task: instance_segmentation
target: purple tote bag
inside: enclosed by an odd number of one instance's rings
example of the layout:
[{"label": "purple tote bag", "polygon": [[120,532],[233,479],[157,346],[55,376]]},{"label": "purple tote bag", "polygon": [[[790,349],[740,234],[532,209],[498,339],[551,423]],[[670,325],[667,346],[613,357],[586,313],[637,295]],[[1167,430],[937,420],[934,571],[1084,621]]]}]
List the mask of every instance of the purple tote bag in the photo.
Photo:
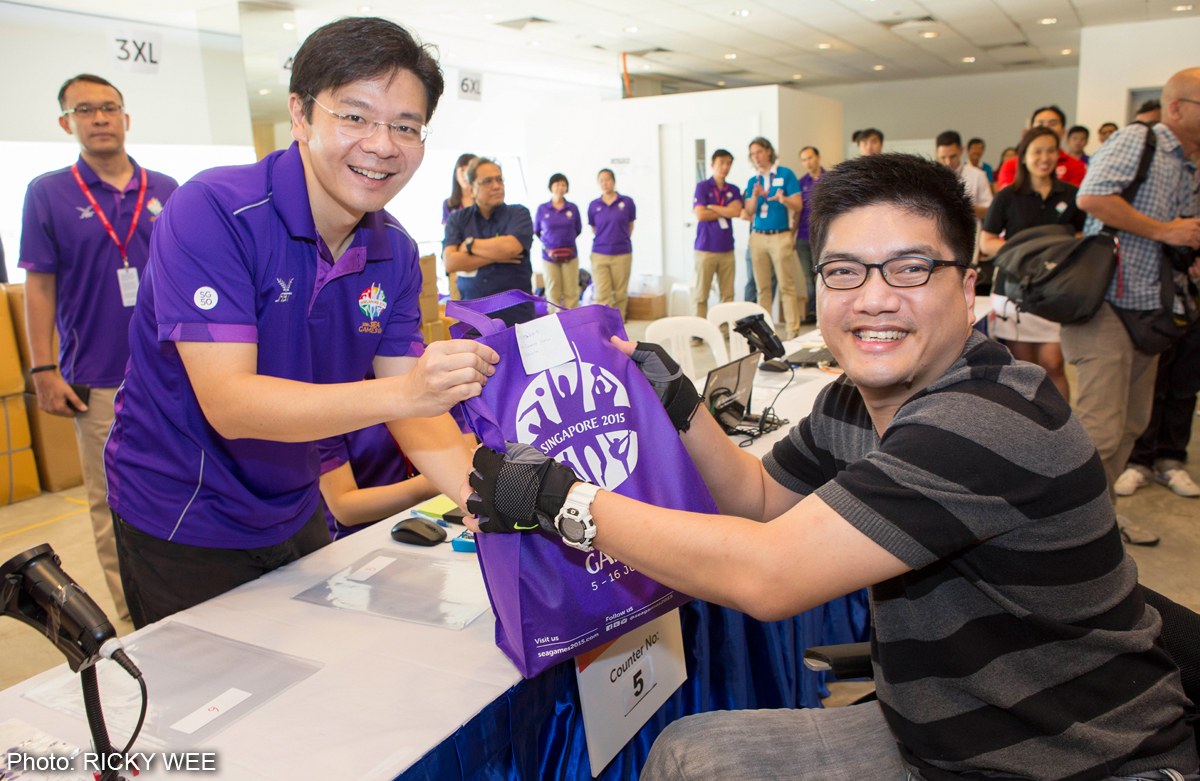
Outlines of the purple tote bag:
[{"label": "purple tote bag", "polygon": [[[545,315],[547,301],[516,291],[509,291],[486,298],[448,303],[447,314],[465,324],[454,327],[459,335],[472,325],[481,335],[477,340],[495,349],[501,360],[481,395],[461,405],[467,421],[485,445],[503,451],[505,441],[523,442],[572,467],[580,477],[619,494],[662,507],[711,514],[719,511],[655,393],[633,362],[609,342],[611,336],[627,337],[617,309],[596,305]],[[614,639],[690,600],[605,554],[578,550],[536,531],[528,534],[481,534],[476,537],[479,560],[495,616],[497,644],[526,678]],[[560,318],[574,359],[527,376],[518,348],[516,330],[486,315],[517,304],[533,302],[541,315]]]}]

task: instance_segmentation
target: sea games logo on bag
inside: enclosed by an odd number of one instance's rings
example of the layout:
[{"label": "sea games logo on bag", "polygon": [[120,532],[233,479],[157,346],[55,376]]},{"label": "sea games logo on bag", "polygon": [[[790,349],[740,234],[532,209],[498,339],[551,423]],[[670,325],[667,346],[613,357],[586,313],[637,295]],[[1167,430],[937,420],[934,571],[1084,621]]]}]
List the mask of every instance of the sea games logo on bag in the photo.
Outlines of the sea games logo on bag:
[{"label": "sea games logo on bag", "polygon": [[517,410],[516,423],[518,442],[536,447],[544,453],[571,467],[583,478],[607,490],[614,490],[630,476],[638,461],[638,436],[629,427],[627,415],[630,405],[627,390],[612,373],[597,365],[582,360],[573,344],[576,359],[538,374],[522,393]]},{"label": "sea games logo on bag", "polygon": [[377,282],[360,294],[358,303],[361,310],[372,321],[361,325],[358,332],[376,334],[382,333],[382,328],[378,320],[379,316],[387,306],[385,294]]}]

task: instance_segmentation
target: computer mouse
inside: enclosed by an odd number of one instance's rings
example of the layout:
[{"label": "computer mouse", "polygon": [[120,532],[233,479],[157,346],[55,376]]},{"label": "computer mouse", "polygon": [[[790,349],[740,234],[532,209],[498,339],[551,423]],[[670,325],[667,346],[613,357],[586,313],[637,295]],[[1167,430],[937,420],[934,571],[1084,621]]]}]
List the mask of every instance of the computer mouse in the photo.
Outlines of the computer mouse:
[{"label": "computer mouse", "polygon": [[416,517],[412,517],[400,521],[391,529],[391,535],[394,540],[407,544],[423,546],[431,546],[443,542],[448,538],[445,529],[433,521]]},{"label": "computer mouse", "polygon": [[791,366],[785,361],[781,359],[774,359],[762,363],[759,368],[765,371],[772,372],[784,372],[790,370]]}]

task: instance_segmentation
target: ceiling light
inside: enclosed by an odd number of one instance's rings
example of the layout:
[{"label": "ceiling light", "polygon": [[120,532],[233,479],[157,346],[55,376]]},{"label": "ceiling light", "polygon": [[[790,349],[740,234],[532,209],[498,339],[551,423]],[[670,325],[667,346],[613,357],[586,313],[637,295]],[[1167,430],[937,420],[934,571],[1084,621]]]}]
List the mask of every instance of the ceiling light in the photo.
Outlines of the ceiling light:
[{"label": "ceiling light", "polygon": [[1050,17],[1040,19],[1040,24],[1045,25],[1052,25],[1057,23],[1057,18]]},{"label": "ceiling light", "polygon": [[258,94],[262,96],[268,95],[271,93],[271,89],[268,88],[258,89]]},{"label": "ceiling light", "polygon": [[817,46],[818,49],[826,50],[831,48],[831,44],[827,43],[819,43]]},{"label": "ceiling light", "polygon": [[293,22],[285,22],[281,24],[284,30],[295,30],[296,26]]},{"label": "ceiling light", "polygon": [[884,67],[883,65],[876,65],[872,68],[876,71],[881,71],[885,68]]},{"label": "ceiling light", "polygon": [[718,81],[717,84],[719,86],[725,86],[727,82],[723,81]]},{"label": "ceiling light", "polygon": [[1061,54],[1064,55],[1069,55],[1072,53],[1072,49],[1067,48],[1069,49],[1065,49],[1061,50]]},{"label": "ceiling light", "polygon": [[794,79],[801,79],[803,78],[802,74],[795,74],[791,77]]},{"label": "ceiling light", "polygon": [[527,41],[525,45],[533,47],[537,47],[539,46],[539,42],[535,40],[536,41]]},{"label": "ceiling light", "polygon": [[749,16],[751,12],[746,9],[740,9],[742,10],[732,11],[731,15],[744,18]]},{"label": "ceiling light", "polygon": [[638,33],[638,27],[634,26],[631,26],[623,28],[623,32],[628,33]]},{"label": "ceiling light", "polygon": [[969,57],[963,57],[962,60],[963,63],[974,63],[976,60],[976,58],[972,56],[967,56]]},{"label": "ceiling light", "polygon": [[1180,12],[1189,11],[1193,10],[1193,5],[1187,4],[1189,5],[1180,5],[1173,7],[1172,11]]},{"label": "ceiling light", "polygon": [[733,60],[737,58],[737,55],[733,53],[728,53],[724,55],[723,54],[725,60]]},{"label": "ceiling light", "polygon": [[938,35],[938,33],[934,31],[927,31],[922,33],[922,37],[928,39],[936,38]]},{"label": "ceiling light", "polygon": [[366,5],[358,7],[358,12],[365,14],[371,12],[371,7]]},{"label": "ceiling light", "polygon": [[646,64],[648,65],[643,65],[643,70],[650,70],[650,65]]}]

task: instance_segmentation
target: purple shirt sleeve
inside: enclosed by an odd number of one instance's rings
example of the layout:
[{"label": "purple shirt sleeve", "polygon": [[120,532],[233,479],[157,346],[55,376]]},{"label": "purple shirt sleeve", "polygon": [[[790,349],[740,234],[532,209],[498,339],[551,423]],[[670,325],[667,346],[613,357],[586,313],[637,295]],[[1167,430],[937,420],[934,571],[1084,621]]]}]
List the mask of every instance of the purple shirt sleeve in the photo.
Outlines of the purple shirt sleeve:
[{"label": "purple shirt sleeve", "polygon": [[626,197],[629,209],[628,218],[628,222],[631,223],[636,220],[636,207],[634,202],[632,198]]},{"label": "purple shirt sleeve", "polygon": [[59,258],[59,249],[53,229],[53,223],[49,206],[36,179],[28,188],[24,204],[18,266],[23,269],[37,273],[54,274],[58,272]]},{"label": "purple shirt sleeve", "polygon": [[349,462],[350,459],[346,436],[342,435],[320,440],[316,443],[320,462],[320,474],[323,475],[336,469]]},{"label": "purple shirt sleeve", "polygon": [[419,267],[417,246],[407,235],[389,228],[389,236],[394,254],[394,262],[407,269],[402,277],[402,286],[389,315],[376,355],[388,357],[418,357],[423,354],[424,344],[421,329],[421,316],[419,298],[422,286],[422,275]]},{"label": "purple shirt sleeve", "polygon": [[156,224],[151,240],[148,275],[153,286],[158,338],[163,341],[257,342],[256,292],[249,254],[255,251],[238,232],[234,217],[212,194],[206,186],[197,183],[183,186],[173,194]]},{"label": "purple shirt sleeve", "polygon": [[573,218],[575,234],[577,238],[582,232],[582,224],[578,206],[573,204],[574,217]]}]

